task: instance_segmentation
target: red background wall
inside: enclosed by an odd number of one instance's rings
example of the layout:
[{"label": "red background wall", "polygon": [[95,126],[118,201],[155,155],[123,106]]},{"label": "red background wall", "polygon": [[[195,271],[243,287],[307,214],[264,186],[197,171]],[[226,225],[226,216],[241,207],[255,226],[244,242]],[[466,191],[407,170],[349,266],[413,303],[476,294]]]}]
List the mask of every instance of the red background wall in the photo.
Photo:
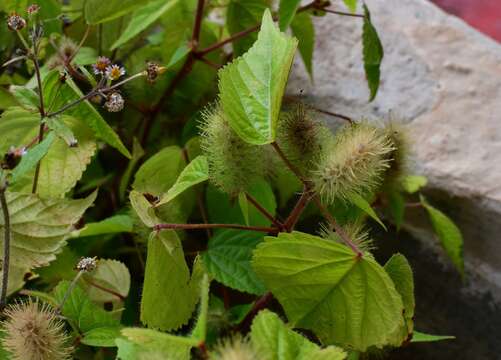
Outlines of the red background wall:
[{"label": "red background wall", "polygon": [[501,42],[501,0],[431,0],[444,10],[463,19],[472,26],[476,28],[480,31]]}]

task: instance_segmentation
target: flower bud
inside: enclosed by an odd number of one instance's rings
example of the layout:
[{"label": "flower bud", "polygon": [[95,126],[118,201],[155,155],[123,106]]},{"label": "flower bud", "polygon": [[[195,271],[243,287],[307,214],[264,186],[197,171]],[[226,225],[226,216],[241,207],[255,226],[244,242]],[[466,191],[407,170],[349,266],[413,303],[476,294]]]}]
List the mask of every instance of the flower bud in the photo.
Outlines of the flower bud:
[{"label": "flower bud", "polygon": [[8,28],[12,31],[18,31],[23,29],[26,25],[26,20],[19,15],[15,13],[12,13],[7,19],[7,24]]},{"label": "flower bud", "polygon": [[27,7],[27,13],[31,16],[37,14],[40,9],[40,6],[37,4],[32,4]]},{"label": "flower bud", "polygon": [[151,84],[155,81],[157,77],[166,71],[166,67],[162,67],[157,64],[153,62],[149,62],[147,63],[146,72],[147,79]]}]

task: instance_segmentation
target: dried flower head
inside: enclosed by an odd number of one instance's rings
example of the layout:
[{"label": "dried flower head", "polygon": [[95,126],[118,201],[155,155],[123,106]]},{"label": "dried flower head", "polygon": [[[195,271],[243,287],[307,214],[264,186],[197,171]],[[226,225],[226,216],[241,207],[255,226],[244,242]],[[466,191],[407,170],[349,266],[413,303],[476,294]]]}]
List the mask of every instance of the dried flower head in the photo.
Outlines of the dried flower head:
[{"label": "dried flower head", "polygon": [[214,351],[211,355],[211,359],[220,360],[261,360],[262,358],[258,354],[254,348],[249,340],[241,337],[242,336],[236,336],[230,339],[227,339],[217,345]]},{"label": "dried flower head", "polygon": [[328,151],[325,151],[312,174],[312,180],[316,190],[324,200],[330,203],[337,199],[344,200],[349,200],[350,195],[354,193],[362,195],[374,190],[376,186],[381,183],[385,170],[389,168],[391,160],[390,154],[394,149],[393,145],[387,135],[383,130],[363,122],[359,124],[348,126],[338,132],[335,142]]},{"label": "dried flower head", "polygon": [[76,270],[84,272],[90,272],[94,270],[97,266],[97,262],[96,257],[82,257],[79,261],[76,266]]},{"label": "dried flower head", "polygon": [[122,110],[124,106],[125,101],[124,100],[120,93],[116,92],[113,92],[108,96],[106,101],[104,105],[106,109],[110,112],[118,112]]},{"label": "dried flower head", "polygon": [[93,71],[95,75],[105,74],[107,67],[111,65],[111,62],[107,57],[101,56],[97,58],[96,62],[92,65]]},{"label": "dried flower head", "polygon": [[12,31],[18,31],[22,29],[26,26],[26,20],[19,15],[15,13],[13,13],[8,17],[7,22],[7,24],[8,28]]},{"label": "dried flower head", "polygon": [[27,7],[27,13],[30,15],[35,15],[40,10],[40,6],[37,4],[32,4]]},{"label": "dried flower head", "polygon": [[13,304],[7,307],[4,313],[6,317],[2,324],[4,329],[5,335],[2,341],[3,346],[12,354],[12,359],[17,360],[62,360],[69,359],[72,349],[68,344],[68,337],[64,331],[64,325],[58,318],[54,310],[49,305],[33,302],[31,299],[26,302]]},{"label": "dried flower head", "polygon": [[155,81],[157,77],[166,71],[166,67],[162,67],[157,64],[153,62],[148,62],[146,68],[146,73],[147,79],[151,84]]},{"label": "dried flower head", "polygon": [[107,66],[105,72],[106,77],[111,80],[116,80],[120,78],[121,76],[125,75],[125,69],[119,65],[113,64],[114,65]]}]

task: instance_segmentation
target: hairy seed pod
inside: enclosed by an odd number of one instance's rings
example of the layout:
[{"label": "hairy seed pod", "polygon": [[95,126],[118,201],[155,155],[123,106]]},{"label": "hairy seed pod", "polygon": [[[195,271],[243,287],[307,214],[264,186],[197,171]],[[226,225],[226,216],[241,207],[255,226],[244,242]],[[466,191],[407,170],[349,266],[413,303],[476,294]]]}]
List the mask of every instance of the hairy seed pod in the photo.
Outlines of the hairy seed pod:
[{"label": "hairy seed pod", "polygon": [[331,131],[323,124],[315,119],[317,113],[300,102],[293,102],[286,110],[282,112],[280,117],[277,134],[277,142],[280,146],[289,160],[295,164],[299,169],[303,171],[311,169],[311,166],[332,142],[333,138]]},{"label": "hairy seed pod", "polygon": [[200,127],[202,134],[201,148],[207,156],[209,164],[209,169],[210,181],[220,189],[225,192],[231,195],[237,195],[240,191],[244,190],[257,179],[265,174],[267,165],[265,160],[263,147],[252,145],[245,142],[233,131],[229,125],[221,108],[217,105],[212,108],[205,111],[202,115],[203,121]]},{"label": "hairy seed pod", "polygon": [[27,302],[17,303],[6,308],[5,313],[6,318],[2,324],[4,329],[5,335],[2,341],[3,347],[11,352],[13,360],[63,360],[70,359],[70,355],[73,350],[68,345],[68,337],[64,331],[64,324],[58,318],[54,310],[49,305],[33,302],[30,298]]},{"label": "hairy seed pod", "polygon": [[[353,223],[349,223],[343,226],[343,229],[346,233],[349,238],[358,249],[365,253],[369,253],[375,249],[374,241],[369,237],[369,233],[366,228],[362,224],[358,222]],[[339,235],[327,226],[323,225],[319,233],[322,238],[332,240],[342,244],[344,244],[344,242]]]},{"label": "hairy seed pod", "polygon": [[391,160],[389,154],[395,149],[387,135],[383,130],[363,122],[358,124],[344,127],[336,135],[335,142],[328,151],[325,151],[312,174],[311,179],[314,184],[315,189],[327,203],[333,203],[335,199],[348,200],[351,193],[362,194],[372,191],[381,182],[385,171],[389,168]]},{"label": "hairy seed pod", "polygon": [[255,350],[249,340],[245,339],[240,336],[236,336],[230,339],[227,339],[217,345],[213,353],[211,353],[210,359],[217,360],[260,360],[262,359]]},{"label": "hairy seed pod", "polygon": [[383,183],[385,187],[391,187],[398,186],[403,178],[409,173],[410,153],[410,149],[409,140],[404,127],[401,125],[392,121],[388,123],[384,129],[394,149],[389,153],[390,165],[388,169],[386,170]]}]

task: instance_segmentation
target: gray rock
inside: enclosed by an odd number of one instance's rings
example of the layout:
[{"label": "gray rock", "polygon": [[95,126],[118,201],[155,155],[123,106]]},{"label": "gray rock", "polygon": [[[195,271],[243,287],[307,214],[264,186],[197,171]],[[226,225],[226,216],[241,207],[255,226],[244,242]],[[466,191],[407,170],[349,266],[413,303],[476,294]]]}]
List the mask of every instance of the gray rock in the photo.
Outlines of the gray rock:
[{"label": "gray rock", "polygon": [[[361,59],[361,19],[331,15],[316,19],[317,40],[314,58],[314,84],[310,80],[298,58],[287,90],[291,94],[302,92],[308,102],[319,108],[345,114],[355,118],[363,117],[371,119],[387,118],[390,112],[394,118],[403,118],[410,130],[415,154],[414,171],[425,175],[429,178],[428,198],[458,223],[465,236],[465,256],[469,278],[488,286],[501,298],[501,49],[499,44],[474,30],[457,18],[448,15],[426,0],[366,0],[385,50],[380,90],[374,102],[368,103],[368,92]],[[423,238],[430,239],[430,232],[426,231],[415,221],[409,227]]]}]

